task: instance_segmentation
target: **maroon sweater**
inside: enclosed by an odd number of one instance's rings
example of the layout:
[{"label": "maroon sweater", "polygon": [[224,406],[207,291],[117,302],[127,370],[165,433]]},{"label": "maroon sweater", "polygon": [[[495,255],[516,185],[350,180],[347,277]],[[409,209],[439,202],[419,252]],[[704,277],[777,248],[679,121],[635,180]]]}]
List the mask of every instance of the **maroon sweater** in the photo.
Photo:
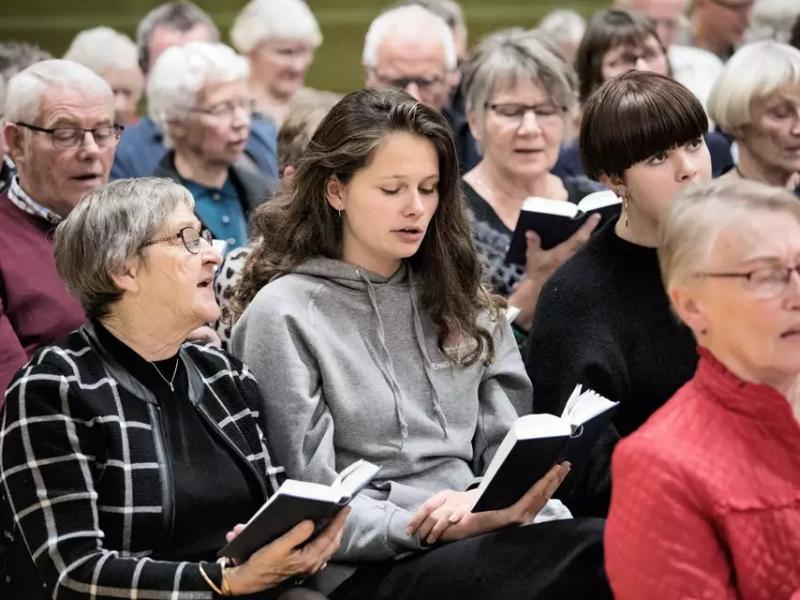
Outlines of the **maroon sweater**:
[{"label": "maroon sweater", "polygon": [[56,269],[52,241],[53,225],[40,218],[21,211],[9,199],[6,192],[0,195],[0,406],[2,406],[5,389],[15,373],[28,359],[37,348],[50,343],[80,326],[85,318],[81,306],[68,292]]}]

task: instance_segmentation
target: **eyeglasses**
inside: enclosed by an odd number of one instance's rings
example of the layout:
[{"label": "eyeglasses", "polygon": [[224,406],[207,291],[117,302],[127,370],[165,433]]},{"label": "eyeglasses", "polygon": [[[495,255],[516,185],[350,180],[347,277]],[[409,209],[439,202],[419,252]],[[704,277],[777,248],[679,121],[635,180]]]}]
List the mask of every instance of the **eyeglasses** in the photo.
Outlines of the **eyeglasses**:
[{"label": "eyeglasses", "polygon": [[548,102],[534,105],[529,105],[518,103],[488,103],[484,106],[492,111],[502,120],[512,124],[521,124],[527,112],[532,112],[537,119],[545,123],[553,122],[562,118],[566,111],[566,107],[561,106]]},{"label": "eyeglasses", "polygon": [[35,132],[44,133],[49,135],[55,148],[62,149],[73,149],[81,146],[85,140],[86,133],[90,133],[98,147],[110,147],[116,145],[124,128],[122,125],[116,124],[94,128],[66,127],[45,128],[22,122],[16,122],[15,125],[26,128]]},{"label": "eyeglasses", "polygon": [[800,274],[800,265],[792,267],[763,267],[747,272],[706,272],[694,273],[693,277],[704,278],[737,278],[745,280],[745,287],[762,298],[774,298],[782,295],[788,287],[792,273]]},{"label": "eyeglasses", "polygon": [[249,116],[255,111],[255,101],[251,99],[241,99],[233,100],[221,102],[208,107],[195,107],[188,109],[192,112],[204,114],[214,117],[219,117],[232,118],[237,109],[241,109]]},{"label": "eyeglasses", "polygon": [[200,250],[201,240],[205,240],[210,245],[212,245],[213,236],[209,230],[203,229],[199,232],[194,227],[188,226],[183,228],[176,233],[170,234],[159,238],[155,238],[142,244],[141,248],[159,243],[168,242],[180,239],[188,252],[194,254],[198,254]]},{"label": "eyeglasses", "polygon": [[434,88],[445,84],[444,78],[436,75],[428,75],[413,77],[391,77],[380,74],[376,69],[371,69],[376,78],[384,85],[406,90],[409,85],[414,84],[422,91]]}]

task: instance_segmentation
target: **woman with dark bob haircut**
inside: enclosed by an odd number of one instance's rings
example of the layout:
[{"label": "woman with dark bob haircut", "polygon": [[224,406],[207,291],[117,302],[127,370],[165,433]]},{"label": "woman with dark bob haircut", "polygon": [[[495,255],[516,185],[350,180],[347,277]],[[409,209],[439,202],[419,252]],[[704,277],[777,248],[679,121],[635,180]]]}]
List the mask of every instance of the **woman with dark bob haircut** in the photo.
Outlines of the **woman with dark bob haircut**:
[{"label": "woman with dark bob haircut", "polygon": [[333,598],[604,598],[609,594],[602,567],[601,520],[573,520],[562,503],[549,499],[570,469],[566,462],[556,466],[514,504],[500,511],[472,513],[475,485],[518,413],[530,406],[531,388],[501,299],[484,288],[460,189],[455,148],[446,122],[440,114],[400,90],[359,90],[343,98],[321,122],[282,197],[260,208],[253,226],[261,240],[248,259],[232,308],[243,311],[232,332],[233,353],[248,360],[259,379],[275,452],[291,476],[330,484],[340,471],[361,458],[383,466],[376,480],[355,498],[341,546],[319,586]]},{"label": "woman with dark bob haircut", "polygon": [[543,288],[528,343],[526,365],[535,387],[534,411],[560,414],[572,388],[578,382],[621,404],[611,427],[597,446],[587,466],[571,477],[561,495],[575,513],[603,516],[607,513],[610,489],[609,464],[611,450],[618,439],[634,431],[692,375],[697,359],[694,341],[689,331],[674,318],[662,286],[656,252],[660,216],[684,187],[711,177],[710,159],[703,137],[708,122],[702,107],[692,93],[674,80],[652,73],[631,71],[605,83],[587,102],[580,134],[581,153],[588,175],[604,183],[623,199],[622,213],[594,235],[583,249],[559,269]]}]

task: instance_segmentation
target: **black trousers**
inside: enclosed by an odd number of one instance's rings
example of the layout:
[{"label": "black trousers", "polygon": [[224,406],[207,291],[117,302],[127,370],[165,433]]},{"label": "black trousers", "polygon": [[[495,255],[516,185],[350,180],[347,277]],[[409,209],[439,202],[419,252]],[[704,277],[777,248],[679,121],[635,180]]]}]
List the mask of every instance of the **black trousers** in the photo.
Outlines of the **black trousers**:
[{"label": "black trousers", "polygon": [[602,540],[604,519],[572,519],[506,529],[444,545],[399,561],[371,563],[360,566],[353,575],[328,596],[333,600],[444,600],[451,598],[483,600],[613,599],[605,574]]}]

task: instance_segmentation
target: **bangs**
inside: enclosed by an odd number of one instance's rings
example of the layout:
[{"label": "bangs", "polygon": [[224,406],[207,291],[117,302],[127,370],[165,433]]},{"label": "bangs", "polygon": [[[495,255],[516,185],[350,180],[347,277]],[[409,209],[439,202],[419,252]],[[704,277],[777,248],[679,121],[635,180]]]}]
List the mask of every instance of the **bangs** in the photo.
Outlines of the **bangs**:
[{"label": "bangs", "polygon": [[701,137],[708,130],[708,120],[701,104],[691,92],[673,80],[656,74],[631,71],[606,83],[589,98],[581,129],[580,138],[581,158],[587,174],[597,180],[601,174],[621,177],[624,171],[639,162]]}]

